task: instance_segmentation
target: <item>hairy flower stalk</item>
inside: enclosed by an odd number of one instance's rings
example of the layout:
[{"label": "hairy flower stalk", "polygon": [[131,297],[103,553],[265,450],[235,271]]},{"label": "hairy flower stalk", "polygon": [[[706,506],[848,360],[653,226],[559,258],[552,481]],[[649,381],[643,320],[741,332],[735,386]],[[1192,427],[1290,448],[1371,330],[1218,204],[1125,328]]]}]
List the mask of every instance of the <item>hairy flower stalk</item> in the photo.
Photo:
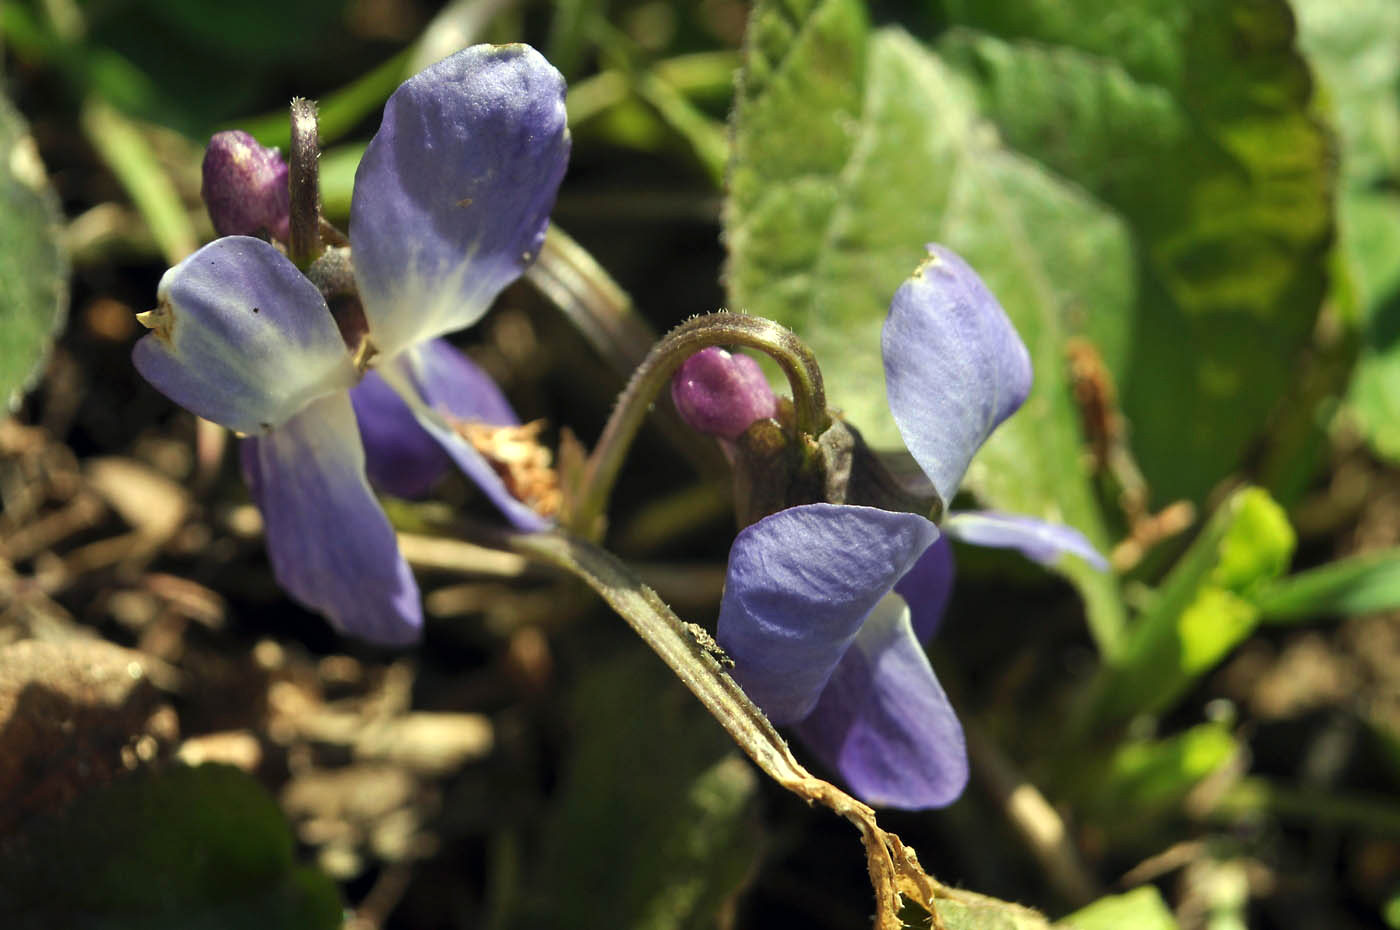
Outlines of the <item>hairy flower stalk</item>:
[{"label": "hairy flower stalk", "polygon": [[293,98],[290,108],[291,140],[291,159],[289,173],[290,214],[289,225],[289,256],[299,268],[305,269],[321,254],[323,246],[320,233],[321,211],[319,180],[319,120],[316,102],[303,98]]},{"label": "hairy flower stalk", "polygon": [[[418,588],[370,484],[402,494],[422,493],[450,461],[470,477],[518,530],[538,530],[552,524],[511,491],[524,483],[478,449],[493,443],[471,424],[519,425],[491,379],[439,337],[475,323],[538,253],[569,152],[562,76],[535,51],[523,45],[469,47],[410,78],[393,94],[355,175],[348,252],[323,247],[317,188],[314,104],[294,103],[287,255],[269,241],[237,234],[217,239],[165,273],[158,290],[159,306],[140,319],[153,329],[134,349],[134,362],[147,381],[189,410],[246,435],[241,451],[245,477],[263,513],[270,559],[281,586],[349,633],[389,644],[415,640],[423,622]],[[266,150],[248,150],[264,161],[248,183],[250,203],[266,195]]]}]

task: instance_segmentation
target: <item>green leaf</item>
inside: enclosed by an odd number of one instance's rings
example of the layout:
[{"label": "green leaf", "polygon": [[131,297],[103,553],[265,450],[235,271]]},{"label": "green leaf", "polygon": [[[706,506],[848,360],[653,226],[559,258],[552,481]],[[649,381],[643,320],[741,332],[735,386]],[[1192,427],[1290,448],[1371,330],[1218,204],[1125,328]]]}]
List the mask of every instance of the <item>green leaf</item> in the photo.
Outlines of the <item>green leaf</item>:
[{"label": "green leaf", "polygon": [[1089,717],[1092,729],[1126,720],[1138,713],[1163,711],[1252,632],[1261,617],[1257,601],[1271,582],[1286,570],[1296,538],[1283,510],[1261,489],[1247,488],[1237,491],[1220,508],[1171,572],[1148,609],[1130,631],[1125,649],[1116,662],[1103,669],[1096,684]]},{"label": "green leaf", "polygon": [[565,763],[564,783],[531,886],[538,894],[527,903],[519,926],[569,926],[628,927],[646,930],[711,927],[755,867],[758,850],[751,803],[757,787],[756,773],[680,684],[650,653],[633,649],[605,663],[592,664],[570,700],[573,752]]},{"label": "green leaf", "polygon": [[[1011,315],[1036,364],[1036,382],[1025,409],[1003,426],[969,470],[968,485],[999,507],[1071,523],[1105,549],[1106,535],[1082,462],[1078,415],[1069,397],[1060,315],[1071,306],[1122,306],[1132,289],[1131,251],[1118,219],[1032,162],[1005,150],[977,112],[975,97],[966,82],[902,31],[868,33],[861,4],[830,0],[824,3],[760,4],[753,15],[734,119],[734,155],[725,217],[730,305],[789,325],[811,345],[822,364],[831,401],[876,445],[897,446],[900,441],[886,404],[879,335],[892,293],[921,261],[927,241],[948,243],[978,268]],[[1115,649],[1123,614],[1112,577],[1075,565],[1066,568],[1086,598],[1094,634],[1105,652]]]},{"label": "green leaf", "polygon": [[1221,723],[1205,723],[1165,738],[1136,740],[1115,747],[1101,763],[1075,765],[1072,776],[1076,780],[1070,788],[1076,799],[1076,809],[1122,843],[1128,836],[1143,837],[1159,824],[1161,819],[1174,813],[1183,799],[1201,781],[1237,758],[1241,746],[1229,728]]},{"label": "green leaf", "polygon": [[1269,585],[1256,598],[1265,623],[1291,623],[1315,617],[1334,615],[1341,616],[1400,608],[1400,547],[1347,558],[1289,576]]},{"label": "green leaf", "polygon": [[228,766],[207,765],[135,773],[79,798],[62,816],[27,830],[23,839],[0,850],[0,897],[11,910],[0,910],[6,927],[84,926],[117,930],[157,928],[332,930],[340,925],[341,907],[335,885],[322,874],[294,863],[294,838],[275,801],[249,775]]},{"label": "green leaf", "polygon": [[1179,926],[1155,886],[1146,885],[1120,895],[1107,896],[1070,915],[1056,925],[1057,930],[1148,930],[1175,930]]},{"label": "green leaf", "polygon": [[1350,408],[1375,452],[1400,464],[1400,195],[1395,190],[1400,181],[1400,59],[1393,51],[1400,43],[1400,7],[1389,0],[1295,0],[1302,45],[1319,75],[1338,126],[1341,176],[1337,249],[1363,323],[1363,348],[1348,399]]},{"label": "green leaf", "polygon": [[14,410],[24,392],[38,376],[53,341],[64,322],[68,304],[69,263],[62,242],[62,215],[27,124],[6,98],[0,96],[0,399],[7,410]]},{"label": "green leaf", "polygon": [[[1329,136],[1310,111],[1311,81],[1293,42],[1292,16],[1284,0],[1112,3],[1103,0],[971,2],[956,0],[948,5],[954,28],[941,37],[935,49],[974,84],[983,115],[993,121],[1005,144],[1073,183],[1123,222],[1133,263],[1129,301],[1065,303],[1065,323],[1097,341],[1117,381],[1139,461],[1159,499],[1200,498],[1240,462],[1294,377],[1294,361],[1310,337],[1325,289],[1324,250],[1332,234]],[[1061,220],[1053,230],[1064,234],[1071,225]]]}]

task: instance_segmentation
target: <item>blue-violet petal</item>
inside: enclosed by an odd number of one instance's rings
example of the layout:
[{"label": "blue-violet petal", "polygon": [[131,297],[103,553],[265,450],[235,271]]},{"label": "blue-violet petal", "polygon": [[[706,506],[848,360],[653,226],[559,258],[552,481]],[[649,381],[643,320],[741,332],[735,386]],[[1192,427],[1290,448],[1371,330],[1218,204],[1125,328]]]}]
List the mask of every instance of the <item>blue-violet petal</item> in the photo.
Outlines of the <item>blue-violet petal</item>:
[{"label": "blue-violet petal", "polygon": [[937,528],[923,517],[871,508],[821,503],[793,507],[768,516],[739,532],[731,549],[717,629],[717,640],[735,662],[733,674],[747,693],[776,724],[794,723],[807,715],[868,614],[938,536]]},{"label": "blue-violet petal", "polygon": [[895,293],[882,334],[882,350],[890,408],[905,444],[947,504],[952,499],[974,454],[1000,423],[1018,409],[1030,391],[1031,367],[1028,353],[1001,306],[972,269],[955,252],[931,244],[930,256]]},{"label": "blue-violet petal", "polygon": [[483,455],[463,437],[446,414],[429,406],[418,386],[420,382],[414,363],[417,357],[415,353],[406,353],[381,370],[385,380],[408,406],[417,424],[438,443],[456,465],[492,502],[516,529],[527,532],[542,531],[552,526],[552,522],[512,494],[502,478]]},{"label": "blue-violet petal", "polygon": [[[451,466],[451,460],[441,445],[420,426],[406,404],[375,370],[371,370],[351,393],[366,455],[366,471],[374,488],[406,499],[424,496]],[[385,363],[397,366],[419,391],[428,405],[464,420],[473,420],[493,425],[514,425],[519,422],[504,395],[484,371],[444,339],[434,339],[409,349]]]},{"label": "blue-violet petal", "polygon": [[1052,565],[1064,554],[1075,555],[1097,568],[1105,571],[1109,566],[1105,559],[1081,532],[1066,525],[1048,523],[1031,517],[988,511],[953,512],[944,520],[943,529],[949,537],[979,546],[1015,549],[1028,558],[1041,564]]},{"label": "blue-violet petal", "polygon": [[523,45],[489,46],[470,47],[434,64],[400,86],[387,103],[382,123],[357,168],[349,231],[361,297],[374,343],[383,355],[392,355],[416,342],[469,326],[482,316],[501,289],[518,277],[538,254],[570,148],[561,75],[535,50]]},{"label": "blue-violet petal", "polygon": [[923,554],[910,570],[895,584],[894,591],[903,598],[910,610],[912,627],[918,641],[926,646],[940,627],[952,593],[955,574],[955,563],[951,546],[946,535],[941,535]]},{"label": "blue-violet petal", "polygon": [[912,630],[908,610],[897,594],[884,599],[870,614],[851,648],[834,672],[813,712],[795,728],[806,744],[826,763],[838,771],[857,797],[873,805],[909,809],[943,807],[955,800],[965,788],[969,771],[963,730]]},{"label": "blue-violet petal", "polygon": [[362,448],[348,394],[342,393],[321,399],[274,432],[243,441],[243,471],[264,518],[268,552],[278,583],[300,602],[326,615],[339,630],[381,644],[406,644],[417,639],[423,621],[418,587],[397,545],[395,534],[366,480]]},{"label": "blue-violet petal", "polygon": [[250,237],[225,237],[208,244],[165,273],[158,288],[158,308],[140,316],[153,331],[136,344],[132,359],[143,377],[172,400],[203,417],[247,435],[265,432],[284,423],[317,398],[347,389],[356,382],[356,371],[320,291],[282,254],[266,242]]}]

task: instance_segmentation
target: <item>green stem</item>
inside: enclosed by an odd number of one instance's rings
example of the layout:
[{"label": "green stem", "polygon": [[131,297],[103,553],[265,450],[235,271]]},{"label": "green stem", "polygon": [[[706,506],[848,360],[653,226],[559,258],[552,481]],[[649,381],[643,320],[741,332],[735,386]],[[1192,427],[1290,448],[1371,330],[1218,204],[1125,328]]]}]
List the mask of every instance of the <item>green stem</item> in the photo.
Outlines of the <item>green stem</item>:
[{"label": "green stem", "polygon": [[[725,98],[732,93],[734,74],[740,63],[735,52],[721,51],[688,54],[656,62],[649,71],[685,97]],[[567,102],[570,127],[576,129],[593,119],[632,99],[635,90],[622,69],[612,68],[570,83]]]},{"label": "green stem", "polygon": [[84,134],[127,192],[160,248],[167,263],[171,265],[177,264],[198,247],[199,241],[194,225],[167,173],[161,165],[150,142],[137,123],[125,117],[95,95],[85,102],[80,118]]},{"label": "green stem", "polygon": [[704,348],[720,345],[740,345],[763,351],[773,358],[789,381],[793,397],[797,433],[816,438],[830,425],[821,373],[809,348],[787,329],[767,319],[725,311],[695,318],[678,326],[655,344],[634,374],[618,400],[613,413],[584,468],[579,494],[565,523],[585,537],[596,536],[609,497],[627,453],[650,408],[684,360]]}]

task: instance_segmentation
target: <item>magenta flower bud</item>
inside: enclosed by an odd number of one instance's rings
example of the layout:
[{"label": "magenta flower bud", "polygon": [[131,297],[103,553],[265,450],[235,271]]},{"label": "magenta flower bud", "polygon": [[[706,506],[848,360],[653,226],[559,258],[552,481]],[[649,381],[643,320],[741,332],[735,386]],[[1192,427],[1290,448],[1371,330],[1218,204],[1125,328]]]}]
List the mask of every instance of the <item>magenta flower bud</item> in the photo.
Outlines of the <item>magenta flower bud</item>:
[{"label": "magenta flower bud", "polygon": [[699,432],[732,440],[738,438],[752,424],[758,420],[775,416],[777,411],[776,398],[758,364],[753,358],[712,346],[704,349],[687,359],[673,377],[671,388],[673,402],[684,421]]},{"label": "magenta flower bud", "polygon": [[276,149],[263,147],[249,134],[240,130],[219,132],[211,138],[203,160],[203,178],[201,194],[216,231],[220,236],[269,234],[284,242],[289,234],[289,209],[288,166]]}]

